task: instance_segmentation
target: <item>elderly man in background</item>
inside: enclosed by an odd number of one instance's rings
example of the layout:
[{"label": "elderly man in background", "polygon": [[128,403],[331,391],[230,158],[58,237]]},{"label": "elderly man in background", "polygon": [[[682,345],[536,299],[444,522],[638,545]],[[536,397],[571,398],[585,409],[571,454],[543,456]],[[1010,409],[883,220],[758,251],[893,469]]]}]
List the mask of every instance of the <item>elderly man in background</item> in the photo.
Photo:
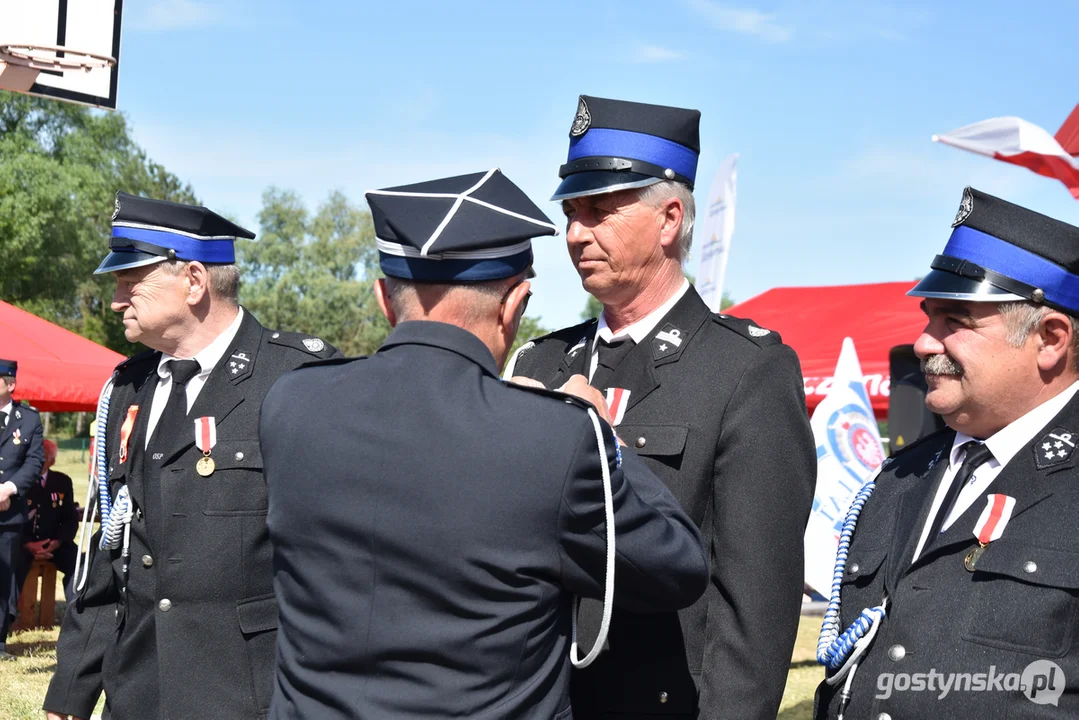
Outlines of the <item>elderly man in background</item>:
[{"label": "elderly man in background", "polygon": [[[681,613],[639,614],[616,608],[608,647],[594,665],[573,676],[574,717],[578,720],[652,717],[773,720],[778,712],[797,630],[803,587],[803,536],[814,494],[816,462],[798,359],[775,333],[744,320],[712,313],[684,277],[682,266],[692,239],[694,204],[692,192],[699,149],[699,111],[582,96],[570,129],[569,156],[553,199],[561,201],[567,224],[567,248],[585,289],[604,305],[600,317],[525,344],[507,375],[527,376],[555,389],[577,374],[606,394],[617,432],[670,489],[703,534],[709,556],[711,583],[703,598]],[[594,638],[600,615],[596,604],[583,604],[580,620],[583,638]]]},{"label": "elderly man in background", "polygon": [[321,339],[266,329],[238,304],[239,271],[235,265],[234,241],[255,235],[207,209],[117,193],[109,253],[96,272],[114,274],[117,285],[111,308],[122,315],[126,338],[152,348],[118,365],[97,418],[98,482],[107,501],[100,509],[103,531],[93,538],[88,580],[66,612],[57,648],[57,666],[44,703],[49,718],[89,717],[103,689],[111,720],[143,720],[149,718],[263,718],[270,705],[278,609],[272,593],[271,551],[265,523],[266,494],[257,429],[259,407],[268,388],[282,373],[337,352]]},{"label": "elderly man in background", "polygon": [[937,718],[987,720],[1002,717],[1079,717],[1079,489],[1079,400],[1079,228],[967,187],[946,248],[932,261],[932,269],[909,294],[921,298],[928,324],[914,345],[928,383],[927,408],[943,417],[947,426],[896,453],[853,503],[841,542],[837,575],[841,580],[826,617],[818,655],[829,671],[817,694],[816,718]]},{"label": "elderly man in background", "polygon": [[74,500],[72,479],[64,473],[51,470],[57,459],[58,447],[54,441],[46,439],[44,445],[45,462],[40,479],[31,486],[26,496],[27,518],[23,533],[23,551],[18,583],[21,588],[34,560],[45,560],[52,563],[64,577],[63,586],[66,599],[70,602],[74,598],[73,587],[74,572],[78,548],[74,542],[79,522]]}]

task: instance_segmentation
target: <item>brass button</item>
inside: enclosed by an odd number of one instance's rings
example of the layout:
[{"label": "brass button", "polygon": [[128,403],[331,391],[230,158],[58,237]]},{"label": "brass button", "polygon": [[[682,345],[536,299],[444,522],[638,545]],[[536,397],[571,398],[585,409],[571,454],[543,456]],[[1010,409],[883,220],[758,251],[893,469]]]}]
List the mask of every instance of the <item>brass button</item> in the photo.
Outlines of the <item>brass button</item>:
[{"label": "brass button", "polygon": [[235,460],[238,461],[242,461],[245,457],[243,452],[239,452],[235,452]]},{"label": "brass button", "polygon": [[158,607],[161,612],[168,612],[172,607],[172,602],[166,598],[159,601]]},{"label": "brass button", "polygon": [[889,648],[888,655],[890,659],[897,662],[902,660],[906,654],[906,650],[902,645],[896,644]]},{"label": "brass button", "polygon": [[855,574],[859,572],[860,571],[860,567],[858,563],[854,563],[850,565],[849,571],[851,574]]},{"label": "brass button", "polygon": [[1037,571],[1037,564],[1033,561],[1028,561],[1024,564],[1023,568],[1026,573],[1031,574]]},{"label": "brass button", "polygon": [[661,691],[659,694],[659,702],[662,704],[667,702],[668,700],[668,694],[665,692]]},{"label": "brass button", "polygon": [[639,448],[643,448],[646,444],[646,438],[643,436],[641,436],[636,439],[635,443],[635,447]]},{"label": "brass button", "polygon": [[142,556],[141,561],[144,567],[148,568],[152,567],[154,561],[151,555],[147,554]]}]

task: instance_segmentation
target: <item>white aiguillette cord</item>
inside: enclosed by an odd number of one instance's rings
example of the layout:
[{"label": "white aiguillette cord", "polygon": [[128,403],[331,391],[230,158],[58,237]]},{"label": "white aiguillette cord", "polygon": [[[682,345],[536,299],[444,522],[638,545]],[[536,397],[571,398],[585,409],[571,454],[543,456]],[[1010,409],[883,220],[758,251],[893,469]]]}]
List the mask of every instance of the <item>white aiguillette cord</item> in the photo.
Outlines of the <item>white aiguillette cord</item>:
[{"label": "white aiguillette cord", "polygon": [[576,600],[571,618],[572,638],[570,653],[571,662],[575,668],[585,668],[597,658],[606,643],[613,607],[615,560],[615,534],[613,500],[610,473],[601,425],[598,417],[594,410],[589,407],[588,412],[594,428],[599,452],[604,494],[606,537],[606,565],[602,619],[596,641],[587,655],[582,660],[578,655],[577,632],[577,615],[580,603],[579,596]]}]

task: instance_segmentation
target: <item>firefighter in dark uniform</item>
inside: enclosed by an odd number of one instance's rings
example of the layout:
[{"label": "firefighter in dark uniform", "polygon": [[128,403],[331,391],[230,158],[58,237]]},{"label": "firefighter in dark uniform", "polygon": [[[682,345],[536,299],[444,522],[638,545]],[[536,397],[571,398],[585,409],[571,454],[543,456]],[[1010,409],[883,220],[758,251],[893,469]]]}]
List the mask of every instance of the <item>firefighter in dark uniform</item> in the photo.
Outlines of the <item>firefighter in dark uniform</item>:
[{"label": "firefighter in dark uniform", "polygon": [[13,658],[6,650],[7,632],[17,613],[17,603],[20,586],[17,575],[21,559],[21,536],[26,517],[26,497],[32,485],[39,479],[44,460],[42,425],[37,411],[26,405],[15,402],[12,397],[16,384],[17,361],[0,359],[0,661]]},{"label": "firefighter in dark uniform", "polygon": [[18,582],[21,587],[35,559],[42,559],[52,563],[64,577],[63,585],[65,596],[69,602],[74,596],[73,583],[77,549],[74,539],[78,531],[79,521],[74,499],[72,479],[64,473],[51,469],[57,460],[58,447],[54,441],[46,439],[44,443],[45,463],[40,479],[31,486],[26,497],[27,511],[27,521],[24,527],[22,543],[22,560]]},{"label": "firefighter in dark uniform", "polygon": [[[567,247],[585,289],[604,304],[601,317],[527,343],[507,374],[532,377],[553,390],[577,373],[608,394],[619,434],[669,488],[701,530],[709,553],[711,582],[702,600],[680,613],[640,614],[616,611],[607,649],[593,666],[573,676],[574,717],[583,720],[661,715],[684,718],[776,718],[798,626],[803,588],[803,536],[814,494],[816,463],[798,358],[776,333],[734,317],[712,314],[682,273],[682,261],[689,248],[693,222],[692,190],[699,147],[699,111],[581,96],[570,132],[569,160],[560,170],[562,181],[555,194],[567,217]],[[595,638],[596,606],[584,603],[580,619],[585,639]]]},{"label": "firefighter in dark uniform", "polygon": [[110,252],[96,272],[114,274],[117,285],[111,308],[122,315],[127,339],[153,348],[120,364],[103,391],[98,413],[94,463],[102,531],[92,541],[88,578],[77,577],[78,599],[67,610],[59,639],[57,667],[44,703],[50,718],[89,717],[102,690],[106,697],[106,716],[116,720],[146,720],[150,718],[261,718],[267,712],[271,698],[277,611],[272,589],[271,550],[266,528],[266,495],[257,430],[258,411],[266,391],[283,372],[337,352],[321,339],[267,329],[237,303],[238,274],[233,242],[254,235],[207,209],[117,193]]},{"label": "firefighter in dark uniform", "polygon": [[842,530],[831,599],[817,652],[828,673],[817,694],[816,718],[938,718],[982,720],[1079,716],[1079,471],[1079,413],[1076,327],[1079,314],[1079,229],[967,187],[946,248],[933,260],[931,272],[908,294],[922,298],[928,324],[914,346],[927,379],[927,409],[942,416],[948,426],[900,450],[856,496]]},{"label": "firefighter in dark uniform", "polygon": [[516,334],[530,291],[531,237],[556,233],[556,228],[510,180],[493,170],[368,193],[385,278],[378,282],[378,301],[394,330],[374,356],[315,364],[281,378],[265,399],[260,427],[270,499],[268,524],[275,554],[275,586],[281,606],[277,682],[271,716],[276,720],[457,718],[563,720],[571,717],[569,689],[573,595],[584,595],[643,612],[676,610],[698,599],[708,580],[700,536],[668,490],[628,450],[620,453],[609,424],[601,418],[603,399],[581,379],[569,388],[601,409],[569,395],[504,383],[498,376]]}]

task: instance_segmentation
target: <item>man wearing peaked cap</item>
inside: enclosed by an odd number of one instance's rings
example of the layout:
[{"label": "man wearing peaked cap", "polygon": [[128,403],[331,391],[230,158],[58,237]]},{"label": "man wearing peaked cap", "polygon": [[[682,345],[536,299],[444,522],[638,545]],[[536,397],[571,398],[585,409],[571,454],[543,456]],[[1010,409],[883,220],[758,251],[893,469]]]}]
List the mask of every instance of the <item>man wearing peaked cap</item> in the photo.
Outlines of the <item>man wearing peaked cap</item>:
[{"label": "man wearing peaked cap", "polygon": [[40,475],[44,462],[43,431],[38,412],[32,408],[13,400],[12,394],[15,390],[18,364],[15,360],[0,359],[0,661],[13,659],[6,651],[7,632],[17,613],[17,603],[20,584],[17,580],[21,554],[22,529],[27,517],[26,498]]},{"label": "man wearing peaked cap", "polygon": [[[908,293],[922,300],[928,323],[914,346],[927,380],[926,405],[949,426],[908,446],[888,461],[853,504],[844,526],[831,601],[817,652],[828,673],[817,694],[816,718],[939,717],[944,718],[1073,717],[1079,714],[1079,541],[1075,520],[1079,507],[1079,399],[1079,229],[967,187],[945,249],[932,261],[930,273]],[[926,688],[916,693],[910,679],[921,677]]]},{"label": "man wearing peaked cap", "polygon": [[598,393],[581,381],[564,387],[566,394],[505,383],[498,378],[530,296],[531,238],[555,234],[556,227],[499,170],[368,192],[384,277],[377,284],[378,301],[394,331],[372,357],[318,363],[279,379],[263,403],[260,428],[269,494],[268,524],[275,555],[275,588],[281,606],[276,692],[270,714],[275,720],[445,717],[538,719],[571,718],[569,691],[572,596],[600,598],[642,611],[672,611],[694,602],[706,584],[706,564],[698,533],[659,480],[627,452],[620,453]]},{"label": "man wearing peaked cap", "polygon": [[[634,718],[657,715],[681,718],[776,718],[798,625],[803,585],[803,535],[813,497],[816,464],[798,359],[776,334],[749,321],[711,313],[681,270],[692,240],[694,206],[693,191],[699,148],[699,111],[581,95],[569,132],[569,150],[553,199],[560,201],[567,220],[566,245],[584,288],[604,305],[600,317],[535,340],[522,348],[507,374],[530,377],[553,389],[579,375],[607,394],[618,430],[641,460],[666,483],[703,534],[710,559],[711,582],[702,600],[679,613],[639,614],[631,608],[615,608],[609,643],[593,666],[573,674],[574,718]],[[601,615],[597,604],[584,603],[579,619],[586,648],[594,644]]]},{"label": "man wearing peaked cap", "polygon": [[102,530],[93,539],[76,579],[77,600],[68,606],[58,644],[57,667],[44,703],[49,718],[89,718],[103,689],[112,720],[158,718],[262,718],[270,707],[278,609],[272,593],[271,552],[265,524],[266,495],[257,427],[259,407],[274,379],[308,361],[330,357],[337,351],[319,338],[265,329],[238,301],[239,272],[235,264],[234,241],[255,235],[207,209],[117,193],[109,253],[97,271],[114,275],[117,285],[111,308],[122,315],[126,338],[152,348],[122,363],[104,388],[98,410],[95,473]]}]

